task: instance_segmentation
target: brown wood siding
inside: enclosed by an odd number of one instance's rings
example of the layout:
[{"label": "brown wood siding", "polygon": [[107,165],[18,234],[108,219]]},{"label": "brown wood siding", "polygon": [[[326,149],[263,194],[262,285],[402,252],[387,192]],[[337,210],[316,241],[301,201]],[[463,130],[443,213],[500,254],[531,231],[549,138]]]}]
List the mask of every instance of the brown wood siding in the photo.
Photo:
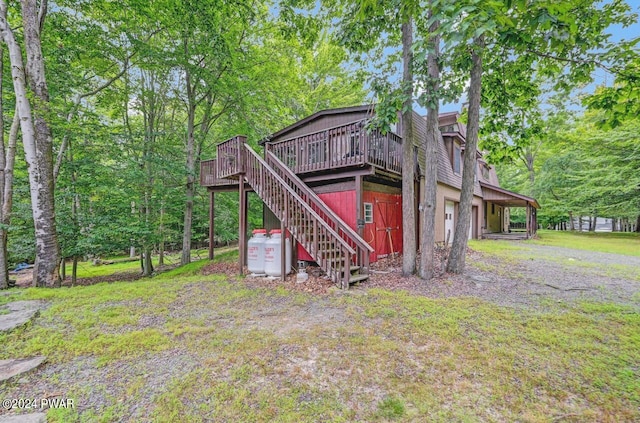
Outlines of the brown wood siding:
[{"label": "brown wood siding", "polygon": [[354,111],[354,112],[338,114],[333,114],[320,116],[304,125],[292,129],[270,140],[269,142],[275,142],[292,138],[339,126],[370,117],[367,111]]},{"label": "brown wood siding", "polygon": [[402,195],[402,190],[400,187],[396,187],[375,183],[376,182],[365,181],[362,188],[366,191],[373,191],[387,194]]}]

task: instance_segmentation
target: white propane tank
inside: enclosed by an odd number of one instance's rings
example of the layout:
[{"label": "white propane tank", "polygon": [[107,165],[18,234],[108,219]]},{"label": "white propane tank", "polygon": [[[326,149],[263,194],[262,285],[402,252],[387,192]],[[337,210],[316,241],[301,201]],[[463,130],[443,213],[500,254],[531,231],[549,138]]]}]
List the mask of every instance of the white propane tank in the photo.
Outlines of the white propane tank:
[{"label": "white propane tank", "polygon": [[[264,273],[270,276],[281,276],[281,247],[282,237],[281,230],[277,229],[270,232],[271,237],[264,243],[265,256],[264,265]],[[291,273],[291,247],[289,239],[287,237],[285,241],[286,262],[285,266],[286,274]]]},{"label": "white propane tank", "polygon": [[264,229],[256,229],[252,231],[253,236],[249,240],[247,244],[247,267],[250,272],[256,274],[265,274],[265,243],[267,240],[267,231]]}]

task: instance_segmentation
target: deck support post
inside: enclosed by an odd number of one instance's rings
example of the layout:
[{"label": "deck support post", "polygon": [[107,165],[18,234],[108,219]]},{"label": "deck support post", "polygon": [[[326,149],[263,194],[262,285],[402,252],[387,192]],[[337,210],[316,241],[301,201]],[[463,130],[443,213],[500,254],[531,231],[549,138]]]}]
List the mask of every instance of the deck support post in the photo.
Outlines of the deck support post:
[{"label": "deck support post", "polygon": [[215,213],[214,209],[215,203],[215,193],[212,189],[210,192],[210,198],[209,221],[209,247],[208,256],[209,260],[214,260],[214,223]]},{"label": "deck support post", "polygon": [[281,281],[285,282],[286,278],[286,241],[288,238],[286,229],[288,216],[288,203],[285,197],[284,204],[284,215],[281,221],[281,227],[280,225],[281,233],[281,250],[280,254],[281,260]]},{"label": "deck support post", "polygon": [[529,203],[527,201],[526,206],[526,228],[527,238],[528,240],[531,236],[531,207]]},{"label": "deck support post", "polygon": [[[356,219],[357,232],[362,238],[364,234],[364,222],[363,199],[363,175],[355,175],[355,185]],[[356,257],[357,265],[363,266],[364,261],[364,257]]]},{"label": "deck support post", "polygon": [[244,266],[246,263],[246,251],[247,219],[247,204],[248,198],[244,182],[244,175],[240,173],[239,182],[239,271],[241,276],[244,270]]}]

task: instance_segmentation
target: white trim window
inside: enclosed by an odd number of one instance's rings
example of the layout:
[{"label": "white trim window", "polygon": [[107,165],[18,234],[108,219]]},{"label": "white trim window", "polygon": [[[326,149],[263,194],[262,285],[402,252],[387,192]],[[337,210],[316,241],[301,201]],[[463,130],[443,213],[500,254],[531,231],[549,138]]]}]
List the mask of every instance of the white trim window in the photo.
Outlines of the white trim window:
[{"label": "white trim window", "polygon": [[371,203],[365,203],[367,202],[363,203],[364,215],[364,219],[365,223],[373,223],[373,204]]}]

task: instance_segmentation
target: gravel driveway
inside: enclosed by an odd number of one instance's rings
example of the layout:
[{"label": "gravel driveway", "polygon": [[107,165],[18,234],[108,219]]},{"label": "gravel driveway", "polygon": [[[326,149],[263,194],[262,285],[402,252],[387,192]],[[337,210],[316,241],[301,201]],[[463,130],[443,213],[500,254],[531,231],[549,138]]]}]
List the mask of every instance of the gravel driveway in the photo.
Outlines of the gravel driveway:
[{"label": "gravel driveway", "polygon": [[467,257],[467,268],[464,275],[457,276],[449,275],[427,283],[417,278],[401,278],[399,268],[373,275],[371,283],[366,285],[394,289],[398,287],[436,298],[468,296],[480,298],[503,306],[543,309],[553,304],[572,303],[583,301],[593,301],[612,302],[628,306],[640,312],[640,257],[629,256],[531,244],[525,241],[503,241],[512,243],[514,248],[506,256],[501,256],[472,252]]}]

